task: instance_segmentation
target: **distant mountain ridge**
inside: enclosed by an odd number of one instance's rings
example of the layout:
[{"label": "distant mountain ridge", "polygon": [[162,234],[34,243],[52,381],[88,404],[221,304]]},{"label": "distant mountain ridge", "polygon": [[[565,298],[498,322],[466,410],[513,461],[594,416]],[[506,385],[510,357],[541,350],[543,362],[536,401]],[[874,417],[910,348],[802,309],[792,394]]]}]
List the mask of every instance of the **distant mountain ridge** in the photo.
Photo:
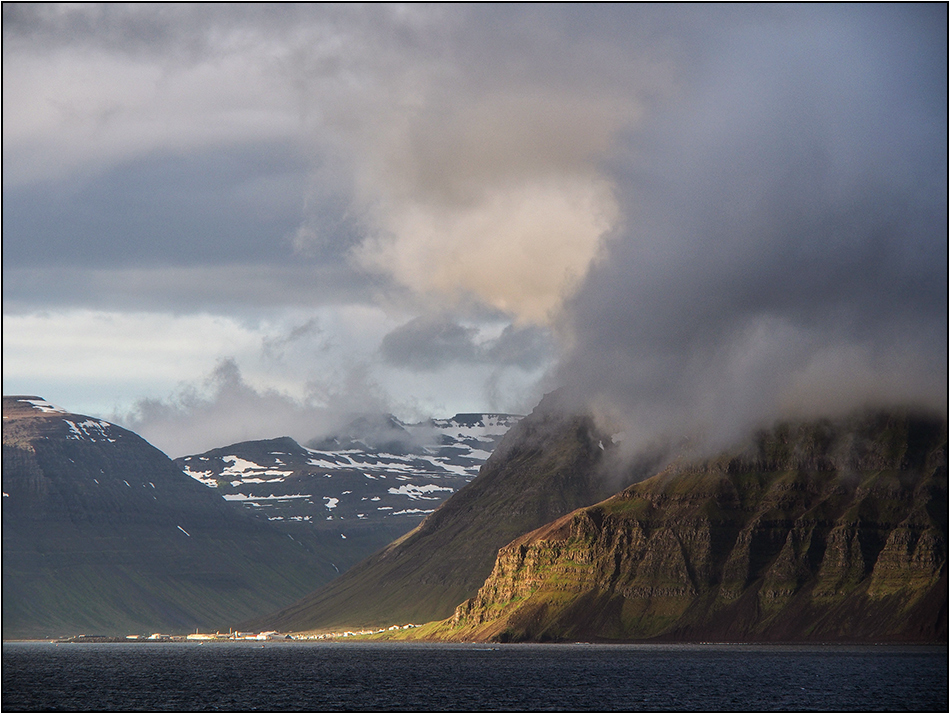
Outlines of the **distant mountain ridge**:
[{"label": "distant mountain ridge", "polygon": [[448,419],[433,419],[409,425],[390,415],[363,416],[336,435],[312,441],[305,447],[288,437],[242,442],[174,460],[183,471],[256,517],[267,520],[296,537],[337,541],[333,564],[342,571],[409,531],[446,499],[472,480],[506,432],[522,418],[516,414],[460,414]]},{"label": "distant mountain ridge", "polygon": [[5,638],[91,634],[120,635],[160,630],[186,632],[195,628],[218,629],[287,604],[337,575],[330,563],[304,543],[240,513],[208,489],[183,474],[167,456],[130,431],[109,422],[69,412],[34,396],[3,396],[3,634]]},{"label": "distant mountain ridge", "polygon": [[[448,418],[432,418],[416,423],[403,422],[391,414],[364,415],[355,419],[336,434],[313,439],[305,444],[310,449],[329,451],[356,449],[405,455],[410,454],[435,457],[434,466],[466,466],[464,459],[471,450],[484,450],[487,445],[489,453],[500,439],[523,415],[487,412],[482,413],[460,413]],[[453,464],[450,459],[454,455],[464,460],[459,464]],[[475,476],[480,460],[470,475]]]}]

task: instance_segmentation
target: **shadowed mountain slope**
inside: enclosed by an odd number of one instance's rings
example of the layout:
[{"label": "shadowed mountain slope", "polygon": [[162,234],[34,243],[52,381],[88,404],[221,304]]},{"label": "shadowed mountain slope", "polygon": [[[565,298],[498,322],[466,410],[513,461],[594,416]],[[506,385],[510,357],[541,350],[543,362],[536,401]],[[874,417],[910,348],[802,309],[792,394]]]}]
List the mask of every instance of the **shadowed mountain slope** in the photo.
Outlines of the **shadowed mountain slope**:
[{"label": "shadowed mountain slope", "polygon": [[288,631],[307,631],[428,621],[448,616],[460,601],[473,595],[491,571],[498,549],[514,538],[579,507],[599,501],[617,489],[598,476],[598,466],[611,442],[588,417],[565,416],[550,395],[528,416],[512,427],[472,482],[453,495],[414,530],[362,562],[325,587],[272,616],[252,621],[249,626]]},{"label": "shadowed mountain slope", "polygon": [[947,642],[947,427],[944,417],[876,413],[840,421],[785,424],[759,435],[749,450],[696,464],[677,464],[597,505],[577,510],[502,547],[492,573],[475,597],[461,604],[451,618],[412,632],[414,638],[509,641],[556,640]]},{"label": "shadowed mountain slope", "polygon": [[235,510],[216,494],[184,474],[164,454],[133,433],[107,422],[69,413],[37,397],[3,397],[3,638],[42,638],[82,633],[110,635],[226,629],[241,620],[284,606],[331,579],[337,573],[301,542]]}]

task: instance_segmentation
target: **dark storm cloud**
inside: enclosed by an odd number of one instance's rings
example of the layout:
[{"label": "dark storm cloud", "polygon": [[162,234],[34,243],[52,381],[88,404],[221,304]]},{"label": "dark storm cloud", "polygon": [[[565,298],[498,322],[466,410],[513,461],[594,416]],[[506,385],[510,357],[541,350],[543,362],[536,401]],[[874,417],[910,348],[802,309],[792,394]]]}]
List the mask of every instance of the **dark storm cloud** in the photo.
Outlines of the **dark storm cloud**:
[{"label": "dark storm cloud", "polygon": [[433,370],[454,362],[474,362],[479,358],[480,352],[474,341],[477,329],[461,326],[445,315],[438,316],[423,316],[412,320],[386,335],[383,339],[380,348],[381,355],[390,364],[415,370]]},{"label": "dark storm cloud", "polygon": [[3,195],[4,259],[10,267],[43,264],[79,266],[208,265],[227,263],[282,263],[293,256],[292,238],[299,217],[300,197],[306,183],[307,166],[288,146],[274,143],[236,149],[160,156],[129,162],[98,176],[94,182],[80,180],[6,187]]},{"label": "dark storm cloud", "polygon": [[829,7],[793,9],[780,24],[718,32],[701,63],[685,76],[682,94],[659,107],[639,133],[631,134],[618,176],[627,222],[568,309],[567,327],[574,346],[559,372],[562,379],[617,416],[639,437],[696,430],[714,439],[732,438],[750,426],[788,412],[834,412],[873,403],[920,402],[945,411],[947,392],[947,230],[946,7]]},{"label": "dark storm cloud", "polygon": [[538,367],[551,357],[554,351],[551,335],[546,329],[533,326],[521,328],[508,324],[498,338],[478,341],[479,328],[462,326],[446,314],[418,316],[383,337],[379,352],[387,364],[416,371],[434,371],[452,364],[492,364],[504,367],[516,366],[526,370]]}]

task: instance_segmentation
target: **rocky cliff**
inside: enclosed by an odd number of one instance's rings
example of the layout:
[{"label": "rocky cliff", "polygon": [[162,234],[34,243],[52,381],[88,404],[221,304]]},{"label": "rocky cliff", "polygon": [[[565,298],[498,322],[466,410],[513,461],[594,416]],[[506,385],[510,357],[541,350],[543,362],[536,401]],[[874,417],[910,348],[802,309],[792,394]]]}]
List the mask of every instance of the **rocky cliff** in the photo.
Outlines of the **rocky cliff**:
[{"label": "rocky cliff", "polygon": [[947,432],[945,419],[918,415],[877,413],[844,420],[782,425],[760,434],[746,450],[699,463],[679,463],[599,504],[577,510],[501,548],[491,573],[476,596],[462,603],[451,618],[417,632],[434,639],[515,641],[536,640],[772,641],[947,642]]},{"label": "rocky cliff", "polygon": [[328,585],[275,615],[248,623],[250,627],[299,631],[338,629],[344,627],[419,623],[449,616],[459,601],[474,595],[492,569],[498,549],[516,537],[577,508],[600,501],[618,488],[617,483],[601,478],[598,468],[611,446],[610,437],[600,432],[590,417],[567,414],[557,402],[557,394],[547,396],[532,413],[513,426],[480,471],[477,478],[446,500],[414,530],[350,570]]}]

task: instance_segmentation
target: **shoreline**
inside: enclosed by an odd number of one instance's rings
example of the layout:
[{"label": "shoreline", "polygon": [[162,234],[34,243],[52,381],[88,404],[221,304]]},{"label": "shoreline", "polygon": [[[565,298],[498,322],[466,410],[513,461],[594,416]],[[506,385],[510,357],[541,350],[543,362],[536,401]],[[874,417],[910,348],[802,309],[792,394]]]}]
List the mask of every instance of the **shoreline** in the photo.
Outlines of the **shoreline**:
[{"label": "shoreline", "polygon": [[171,636],[166,639],[128,639],[121,637],[46,639],[4,639],[2,645],[33,644],[69,645],[100,644],[189,644],[193,645],[216,644],[260,644],[281,645],[343,643],[406,646],[439,646],[450,647],[469,646],[488,647],[492,649],[526,647],[573,647],[577,646],[600,647],[634,647],[668,649],[673,648],[812,648],[816,649],[833,648],[900,648],[950,650],[950,643],[918,642],[729,642],[721,641],[663,642],[627,641],[620,642],[582,641],[502,643],[473,641],[457,642],[417,640],[386,640],[359,636],[351,637],[285,637],[263,640],[251,638],[236,638],[189,639],[185,636]]}]

